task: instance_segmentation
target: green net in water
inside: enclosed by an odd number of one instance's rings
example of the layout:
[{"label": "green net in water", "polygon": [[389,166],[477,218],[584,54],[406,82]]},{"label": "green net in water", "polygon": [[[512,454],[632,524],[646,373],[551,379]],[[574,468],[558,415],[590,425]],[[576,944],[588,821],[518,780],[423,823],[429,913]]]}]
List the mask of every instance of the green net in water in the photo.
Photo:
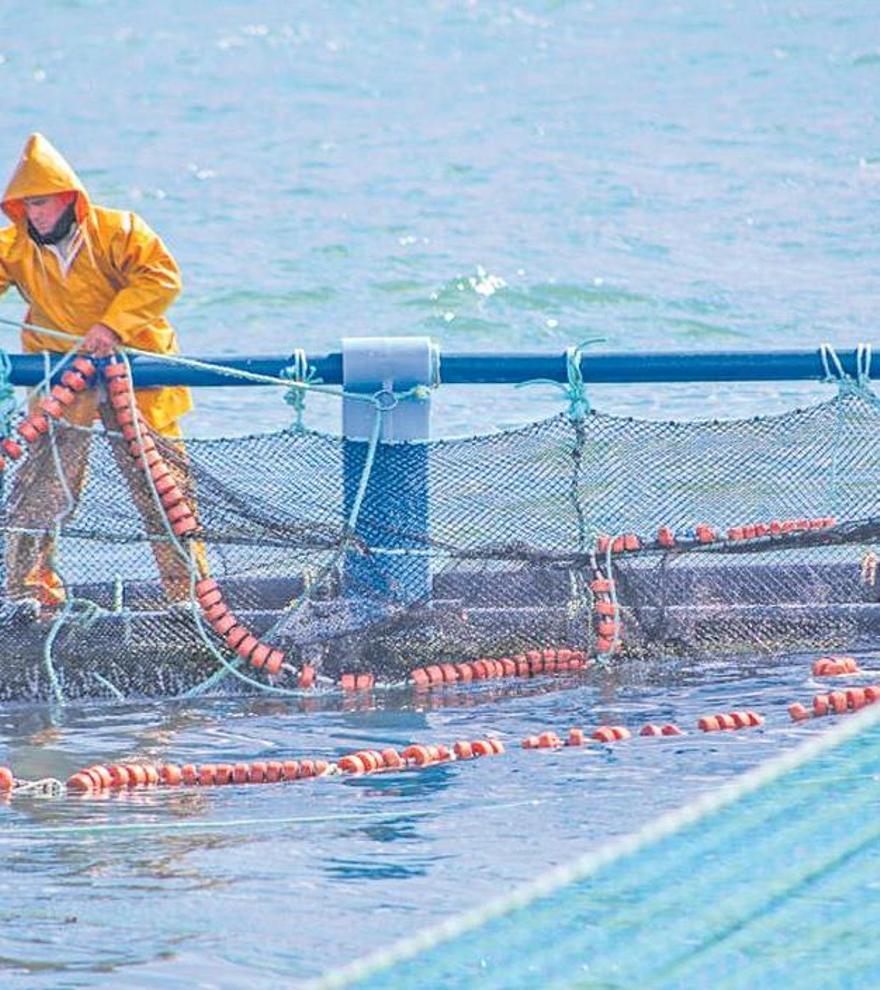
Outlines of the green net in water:
[{"label": "green net in water", "polygon": [[880,920],[880,795],[876,781],[880,756],[880,713],[871,709],[787,755],[750,772],[711,795],[486,906],[436,926],[314,983],[314,990],[430,987],[434,990],[549,990],[707,987],[726,988],[797,986],[816,988],[859,988],[877,985],[876,923]]}]

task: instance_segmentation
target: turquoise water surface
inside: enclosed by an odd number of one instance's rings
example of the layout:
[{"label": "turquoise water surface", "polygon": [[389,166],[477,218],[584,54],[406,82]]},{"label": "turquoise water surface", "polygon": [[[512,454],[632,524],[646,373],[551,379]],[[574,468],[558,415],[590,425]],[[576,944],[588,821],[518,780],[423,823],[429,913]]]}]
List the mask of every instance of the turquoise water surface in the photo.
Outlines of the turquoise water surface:
[{"label": "turquoise water surface", "polygon": [[[186,291],[172,312],[186,353],[333,351],[344,334],[431,334],[448,350],[554,349],[596,335],[612,350],[760,349],[872,340],[880,291],[879,23],[876,2],[769,2],[494,0],[208,3],[39,0],[0,6],[0,169],[12,170],[28,132],[41,130],[68,156],[98,203],[137,210],[162,234],[183,267]],[[718,664],[707,657],[683,667],[452,693],[436,708],[406,694],[378,693],[355,708],[333,694],[291,703],[265,699],[74,706],[7,706],[0,710],[0,760],[29,778],[137,756],[198,761],[290,755],[337,756],[356,747],[499,734],[512,749],[506,757],[405,775],[210,792],[155,792],[97,801],[18,800],[0,807],[0,987],[272,988],[296,983],[491,896],[695,796],[811,732],[788,724],[785,704],[812,695],[806,656],[778,663]],[[593,401],[606,410],[653,418],[744,416],[780,410],[828,394],[823,386],[595,388]],[[764,730],[545,754],[517,750],[518,739],[545,728],[673,719],[690,728],[701,713],[755,707],[769,717]],[[549,390],[444,388],[435,402],[435,433],[460,434],[525,422],[560,408]],[[207,436],[279,428],[292,413],[275,392],[238,388],[199,394],[188,432]],[[338,400],[314,398],[308,414],[311,425],[338,430]],[[0,303],[5,319],[21,315],[22,301],[8,294]],[[0,343],[15,350],[13,330]]]}]

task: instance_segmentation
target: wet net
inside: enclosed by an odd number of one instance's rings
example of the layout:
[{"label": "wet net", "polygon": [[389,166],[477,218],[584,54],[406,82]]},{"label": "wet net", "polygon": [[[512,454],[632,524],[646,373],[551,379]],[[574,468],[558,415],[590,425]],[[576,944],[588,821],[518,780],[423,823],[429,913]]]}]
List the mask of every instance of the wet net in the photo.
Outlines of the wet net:
[{"label": "wet net", "polygon": [[648,422],[577,409],[518,429],[473,438],[412,443],[379,443],[383,409],[377,405],[372,439],[353,441],[300,428],[226,439],[179,441],[152,434],[133,403],[124,362],[118,375],[67,368],[77,395],[93,395],[97,422],[73,423],[57,372],[52,394],[7,428],[24,449],[20,458],[6,450],[2,517],[6,595],[0,613],[0,698],[169,695],[206,691],[295,691],[348,677],[443,685],[465,675],[459,666],[484,657],[503,662],[494,672],[524,674],[577,667],[589,660],[842,649],[877,643],[880,624],[876,579],[880,530],[880,405],[866,382],[844,379],[834,399],[780,416],[716,422]]},{"label": "wet net", "polygon": [[747,774],[709,795],[482,907],[432,926],[310,984],[309,989],[430,987],[439,990],[519,990],[569,988],[616,990],[639,986],[675,990],[682,987],[744,988],[786,986],[853,988],[876,985],[876,921],[880,919],[880,826],[876,768],[880,752],[879,712],[869,711]]}]

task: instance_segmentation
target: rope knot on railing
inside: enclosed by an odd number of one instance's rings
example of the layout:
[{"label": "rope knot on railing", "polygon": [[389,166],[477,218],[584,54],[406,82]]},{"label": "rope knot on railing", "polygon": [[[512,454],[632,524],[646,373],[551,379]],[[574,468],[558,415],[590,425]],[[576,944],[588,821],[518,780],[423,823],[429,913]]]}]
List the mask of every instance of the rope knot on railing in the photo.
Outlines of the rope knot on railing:
[{"label": "rope knot on railing", "polygon": [[597,338],[588,339],[567,348],[565,354],[567,380],[565,384],[551,379],[533,379],[519,383],[517,387],[541,384],[551,385],[562,390],[569,403],[569,416],[571,420],[577,422],[583,420],[591,411],[591,405],[586,391],[586,387],[581,369],[581,363],[584,349],[592,344],[604,342],[605,338]]},{"label": "rope knot on railing", "polygon": [[837,385],[841,395],[857,395],[874,403],[880,402],[871,385],[872,344],[868,343],[858,343],[856,350],[856,373],[854,377],[846,371],[834,347],[827,342],[820,345],[819,353],[824,372],[823,382]]},{"label": "rope knot on railing", "polygon": [[296,348],[291,356],[291,364],[281,370],[280,376],[290,381],[290,387],[285,391],[284,398],[285,402],[293,408],[295,413],[294,431],[301,433],[304,429],[305,398],[307,390],[311,385],[320,384],[322,380],[317,376],[314,366],[309,365],[305,351],[301,348]]}]

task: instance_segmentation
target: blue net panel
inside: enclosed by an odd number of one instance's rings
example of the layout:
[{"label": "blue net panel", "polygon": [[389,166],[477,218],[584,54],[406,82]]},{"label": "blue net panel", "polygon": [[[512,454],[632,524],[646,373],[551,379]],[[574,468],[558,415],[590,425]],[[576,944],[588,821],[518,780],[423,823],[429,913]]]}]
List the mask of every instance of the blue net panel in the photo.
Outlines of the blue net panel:
[{"label": "blue net panel", "polygon": [[490,906],[418,935],[364,962],[328,976],[314,985],[323,989],[348,986],[369,990],[427,986],[435,990],[525,990],[559,988],[705,987],[732,988],[788,986],[859,988],[877,985],[877,925],[880,920],[880,796],[877,785],[880,739],[877,713],[871,712],[773,763],[752,772],[701,803],[662,819],[642,831]]}]

